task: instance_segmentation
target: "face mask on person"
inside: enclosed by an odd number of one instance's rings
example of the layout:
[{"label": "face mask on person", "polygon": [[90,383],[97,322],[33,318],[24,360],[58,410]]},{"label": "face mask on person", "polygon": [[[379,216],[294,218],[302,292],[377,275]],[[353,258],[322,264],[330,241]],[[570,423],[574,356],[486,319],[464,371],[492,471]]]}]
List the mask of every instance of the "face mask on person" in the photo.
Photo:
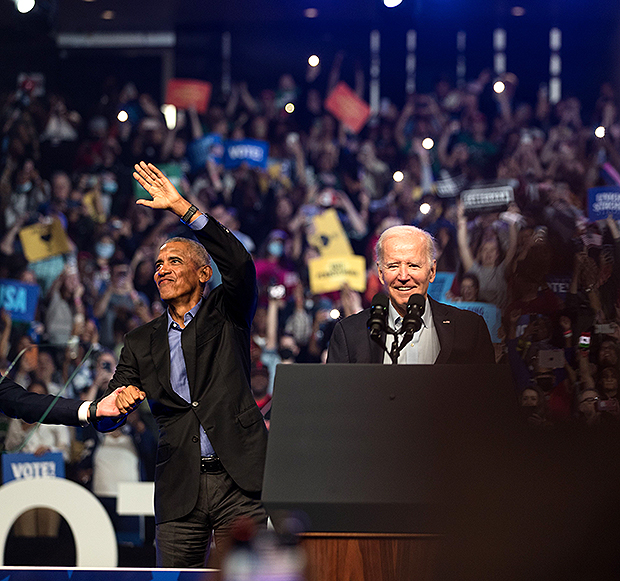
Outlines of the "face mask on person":
[{"label": "face mask on person", "polygon": [[268,253],[272,255],[277,257],[281,257],[283,253],[284,248],[282,242],[278,240],[274,240],[269,243],[267,249]]},{"label": "face mask on person", "polygon": [[109,259],[113,256],[115,249],[115,243],[98,242],[95,247],[95,251],[98,257],[104,259]]},{"label": "face mask on person", "polygon": [[108,179],[104,179],[102,183],[102,189],[104,193],[109,194],[114,194],[116,193],[118,189],[118,185],[116,181]]},{"label": "face mask on person", "polygon": [[23,183],[18,185],[17,188],[18,192],[23,193],[30,191],[32,189],[33,185],[32,181],[27,181]]}]

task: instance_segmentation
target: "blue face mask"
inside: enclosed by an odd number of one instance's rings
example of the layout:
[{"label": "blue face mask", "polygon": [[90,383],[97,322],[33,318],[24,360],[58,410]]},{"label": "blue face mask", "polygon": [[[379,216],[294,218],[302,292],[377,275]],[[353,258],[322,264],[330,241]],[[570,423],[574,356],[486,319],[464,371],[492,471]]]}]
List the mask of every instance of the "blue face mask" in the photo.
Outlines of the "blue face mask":
[{"label": "blue face mask", "polygon": [[272,240],[267,247],[267,252],[272,255],[277,257],[281,257],[283,253],[284,248],[282,242],[278,240]]},{"label": "blue face mask", "polygon": [[113,256],[115,249],[115,243],[98,242],[95,246],[95,251],[98,257],[105,259],[109,259]]}]

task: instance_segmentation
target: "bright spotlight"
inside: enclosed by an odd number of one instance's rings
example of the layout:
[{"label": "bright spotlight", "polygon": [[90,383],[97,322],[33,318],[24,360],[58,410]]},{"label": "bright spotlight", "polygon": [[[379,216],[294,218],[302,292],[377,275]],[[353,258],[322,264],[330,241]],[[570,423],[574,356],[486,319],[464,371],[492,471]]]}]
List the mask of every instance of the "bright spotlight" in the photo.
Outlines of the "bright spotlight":
[{"label": "bright spotlight", "polygon": [[393,8],[401,4],[402,0],[384,0],[384,5],[388,8]]},{"label": "bright spotlight", "polygon": [[35,0],[16,0],[15,4],[18,11],[23,14],[30,12],[34,7],[35,5]]},{"label": "bright spotlight", "polygon": [[422,141],[422,147],[427,150],[428,150],[432,149],[434,145],[434,141],[432,138],[428,137]]},{"label": "bright spotlight", "polygon": [[505,84],[501,81],[496,81],[493,86],[493,90],[498,94],[502,93],[505,89]]},{"label": "bright spotlight", "polygon": [[511,14],[514,16],[519,17],[524,16],[526,12],[524,8],[520,6],[513,6],[511,10]]},{"label": "bright spotlight", "polygon": [[338,319],[340,316],[340,311],[337,309],[335,308],[330,311],[330,317],[334,320]]},{"label": "bright spotlight", "polygon": [[426,203],[422,203],[420,206],[420,212],[425,215],[429,213],[431,208],[430,204]]},{"label": "bright spotlight", "polygon": [[294,112],[295,108],[294,104],[290,102],[284,106],[284,110],[288,113],[291,114]]},{"label": "bright spotlight", "polygon": [[176,121],[177,111],[175,106],[171,104],[165,104],[161,106],[161,110],[164,116],[166,125],[169,130],[173,130],[176,126]]},{"label": "bright spotlight", "polygon": [[121,110],[117,115],[118,122],[119,121],[123,123],[127,121],[128,119],[128,114],[125,110]]},{"label": "bright spotlight", "polygon": [[596,137],[598,138],[602,138],[605,136],[606,132],[605,127],[603,126],[598,126],[595,130],[594,132]]},{"label": "bright spotlight", "polygon": [[312,55],[308,58],[308,62],[309,66],[314,67],[318,66],[320,62],[320,60],[318,56],[316,55]]},{"label": "bright spotlight", "polygon": [[396,182],[400,182],[404,179],[404,175],[402,171],[395,171],[393,175],[393,180]]},{"label": "bright spotlight", "polygon": [[312,19],[318,17],[318,9],[314,8],[308,8],[304,10],[304,16],[307,18]]}]

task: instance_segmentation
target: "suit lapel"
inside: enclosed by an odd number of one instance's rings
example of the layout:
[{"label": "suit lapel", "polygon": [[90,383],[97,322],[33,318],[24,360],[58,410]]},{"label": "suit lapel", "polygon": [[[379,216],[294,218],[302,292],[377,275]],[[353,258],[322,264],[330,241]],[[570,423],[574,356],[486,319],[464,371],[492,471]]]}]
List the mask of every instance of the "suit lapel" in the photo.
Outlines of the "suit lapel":
[{"label": "suit lapel", "polygon": [[[370,353],[370,363],[383,363],[384,356],[384,352],[378,343],[369,338],[371,334],[367,333],[367,339],[369,343]],[[385,342],[385,334],[383,334],[383,339]]]},{"label": "suit lapel", "polygon": [[454,327],[447,309],[444,308],[442,304],[436,301],[429,296],[429,302],[432,310],[433,320],[440,344],[440,352],[435,363],[440,364],[447,363],[452,352],[454,340]]}]

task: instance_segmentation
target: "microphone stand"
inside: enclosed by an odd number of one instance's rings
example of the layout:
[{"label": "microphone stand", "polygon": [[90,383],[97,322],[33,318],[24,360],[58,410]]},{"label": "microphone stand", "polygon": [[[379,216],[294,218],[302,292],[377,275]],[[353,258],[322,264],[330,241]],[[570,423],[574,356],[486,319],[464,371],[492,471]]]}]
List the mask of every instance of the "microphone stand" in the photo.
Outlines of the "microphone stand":
[{"label": "microphone stand", "polygon": [[387,325],[384,333],[394,335],[391,351],[387,349],[385,340],[381,334],[375,334],[371,333],[371,339],[380,345],[383,351],[390,357],[392,364],[397,364],[399,355],[406,345],[413,337],[413,333],[405,332],[399,344],[398,336],[403,333],[402,328],[400,332],[393,329]]}]

